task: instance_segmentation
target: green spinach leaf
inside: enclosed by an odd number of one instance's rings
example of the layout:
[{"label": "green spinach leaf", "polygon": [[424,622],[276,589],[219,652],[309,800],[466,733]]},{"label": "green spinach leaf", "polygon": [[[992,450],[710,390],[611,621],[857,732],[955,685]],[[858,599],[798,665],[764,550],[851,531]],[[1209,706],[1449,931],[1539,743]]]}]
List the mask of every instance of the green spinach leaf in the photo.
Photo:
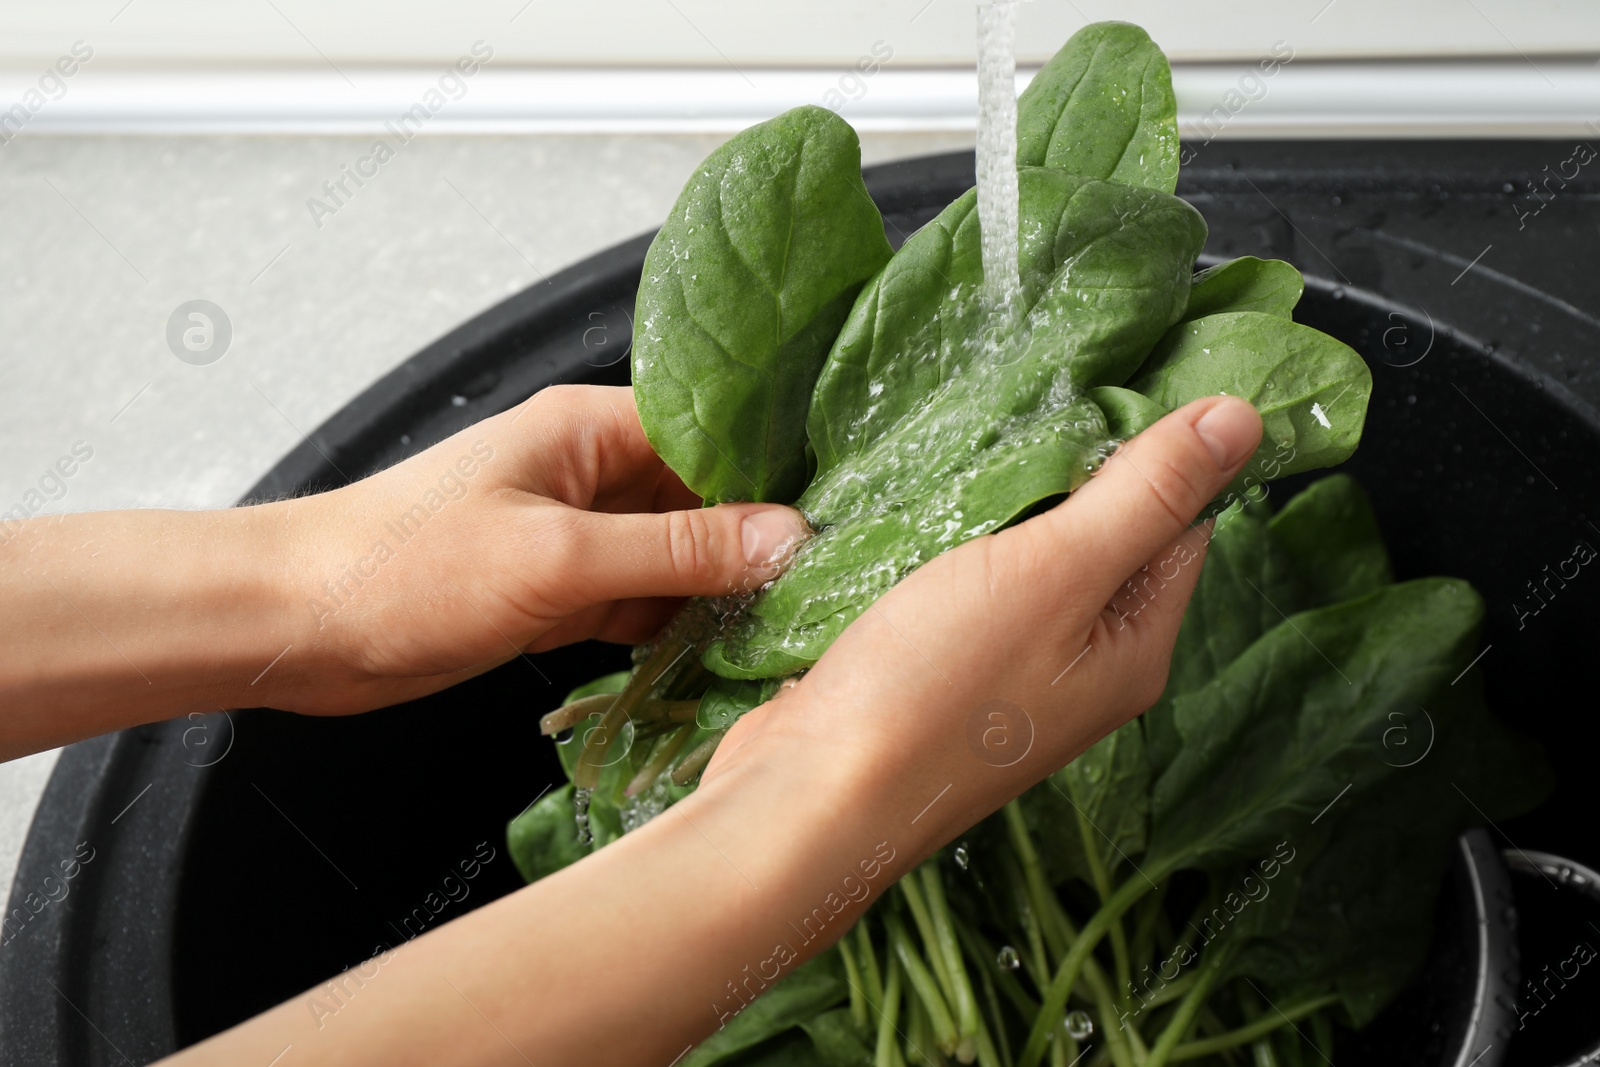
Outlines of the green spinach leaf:
[{"label": "green spinach leaf", "polygon": [[[1036,502],[1082,485],[1104,454],[1110,434],[1099,406],[1081,391],[1085,385],[1118,379],[1181,312],[1204,227],[1192,209],[1174,197],[1045,170],[1028,171],[1024,192],[1037,217],[1055,217],[1048,260],[1054,271],[1029,314],[1029,333],[1015,348],[948,363],[935,372],[892,373],[881,383],[862,377],[860,393],[830,388],[826,371],[813,404],[819,475],[798,502],[816,529],[784,574],[764,590],[705,656],[708,668],[729,678],[771,677],[811,665],[842,629],[888,588],[938,552],[1004,525]],[[896,339],[884,334],[875,345],[889,366]],[[902,256],[921,254],[908,243],[875,284],[883,285]],[[854,406],[879,394],[895,398],[891,407]],[[831,370],[842,365],[847,329],[829,362]],[[872,307],[875,289],[870,286],[858,307]]]},{"label": "green spinach leaf", "polygon": [[850,457],[860,454],[928,401],[934,393],[974,362],[1013,363],[1024,349],[1039,349],[1060,362],[1074,361],[1073,380],[1080,386],[1121,385],[1183,308],[1194,259],[1205,239],[1204,223],[1189,205],[1173,197],[1044,168],[1019,169],[1019,266],[1022,288],[1015,301],[1021,337],[993,338],[981,298],[982,268],[975,191],[969,191],[913,236],[860,295],[829,354],[811,401],[808,425],[819,480]]},{"label": "green spinach leaf", "polygon": [[1320,479],[1291,499],[1269,524],[1272,541],[1288,556],[1306,590],[1305,607],[1322,606],[1362,596],[1393,581],[1392,567],[1375,516],[1365,492],[1348,475],[1336,474]]},{"label": "green spinach leaf", "polygon": [[1183,746],[1157,780],[1152,800],[1152,836],[1147,865],[1165,873],[1184,867],[1216,868],[1246,858],[1297,832],[1303,834],[1318,810],[1348,786],[1357,798],[1390,768],[1376,756],[1391,713],[1407,715],[1447,684],[1471,658],[1483,612],[1482,601],[1467,583],[1438,577],[1387,587],[1358,600],[1299,614],[1270,631],[1201,688],[1176,699],[1171,713]]},{"label": "green spinach leaf", "polygon": [[707,502],[734,500],[791,501],[808,480],[804,419],[816,376],[858,290],[890,258],[881,218],[861,179],[858,139],[850,125],[828,110],[813,106],[798,108],[742,132],[714,151],[690,180],[647,254],[637,302],[632,374],[641,423],[657,453]]},{"label": "green spinach leaf", "polygon": [[566,784],[550,791],[508,824],[507,833],[508,850],[518,871],[526,882],[533,882],[581,859],[590,849],[578,840],[572,785]]},{"label": "green spinach leaf", "polygon": [[1019,165],[1054,167],[1085,176],[1108,179],[1170,193],[1175,189],[1179,166],[1179,141],[1168,60],[1143,29],[1127,23],[1104,22],[1092,24],[1075,34],[1035,76],[1018,100],[1017,132]]},{"label": "green spinach leaf", "polygon": [[1244,476],[1262,481],[1341,463],[1353,453],[1360,439],[1372,383],[1370,372],[1360,355],[1332,337],[1279,316],[1253,311],[1218,313],[1179,324],[1164,337],[1129,386],[1173,410],[1199,397],[1224,393],[1249,400],[1261,414],[1264,426],[1262,444]]},{"label": "green spinach leaf", "polygon": [[1030,831],[1038,842],[1039,855],[1047,876],[1056,885],[1074,877],[1094,886],[1090,850],[1102,871],[1113,872],[1141,856],[1147,843],[1151,779],[1151,771],[1146,755],[1142,722],[1135,719],[1100,740],[1078,758],[1023,795],[1019,801]]},{"label": "green spinach leaf", "polygon": [[828,951],[799,966],[734,1015],[740,1004],[732,999],[725,1007],[731,1016],[722,1026],[681,1060],[682,1067],[707,1067],[732,1061],[734,1057],[796,1027],[844,1001],[849,991],[837,952]]},{"label": "green spinach leaf", "polygon": [[1089,396],[1103,411],[1111,436],[1118,439],[1130,438],[1152,425],[1168,412],[1164,407],[1140,393],[1118,386],[1101,386],[1089,389]]},{"label": "green spinach leaf", "polygon": [[1303,277],[1293,265],[1280,260],[1264,260],[1251,256],[1245,256],[1207,268],[1195,277],[1184,317],[1188,321],[1223,312],[1254,311],[1289,319],[1303,292]]}]

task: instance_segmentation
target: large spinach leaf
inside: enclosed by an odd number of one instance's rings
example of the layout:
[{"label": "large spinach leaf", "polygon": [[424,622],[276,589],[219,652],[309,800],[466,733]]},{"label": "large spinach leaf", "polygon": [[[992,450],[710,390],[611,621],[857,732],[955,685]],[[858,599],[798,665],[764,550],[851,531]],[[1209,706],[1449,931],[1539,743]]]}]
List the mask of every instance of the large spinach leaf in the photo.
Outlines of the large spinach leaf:
[{"label": "large spinach leaf", "polygon": [[804,418],[817,373],[859,289],[890,258],[881,218],[861,180],[858,141],[850,125],[825,108],[801,107],[744,131],[713,152],[688,183],[647,254],[637,302],[633,376],[640,420],[654,448],[694,491],[710,502],[730,500],[791,501],[808,480]]},{"label": "large spinach leaf", "polygon": [[1281,316],[1257,311],[1222,312],[1178,324],[1161,341],[1129,386],[1173,410],[1201,396],[1225,393],[1252,401],[1264,423],[1262,446],[1244,471],[1258,482],[1341,463],[1352,455],[1360,439],[1372,383],[1370,371],[1359,354],[1332,337]]},{"label": "large spinach leaf", "polygon": [[[1081,390],[1084,385],[1119,380],[1178,315],[1186,300],[1191,263],[1204,239],[1203,222],[1184,202],[1160,193],[1043,170],[1025,172],[1024,195],[1033,217],[1056,220],[1038,246],[1040,265],[1053,268],[1029,314],[1027,334],[1005,349],[955,349],[967,358],[941,362],[932,374],[890,372],[884,383],[862,378],[857,400],[893,394],[893,407],[853,406],[848,392],[829,389],[826,371],[813,404],[819,475],[798,503],[817,530],[782,576],[764,590],[707,654],[706,665],[729,677],[768,677],[811,665],[843,628],[894,583],[937,553],[1003,525],[1036,502],[1082,485],[1103,454],[1111,433],[1098,406]],[[875,346],[888,368],[899,336],[880,337]],[[924,253],[908,243],[879,280],[890,277],[901,257],[914,261]],[[942,281],[924,276],[927,297],[936,304],[943,299]],[[830,360],[830,372],[845,361],[843,335]],[[869,288],[858,307],[873,305],[876,289]],[[966,242],[976,262],[976,233]]]},{"label": "large spinach leaf", "polygon": [[1307,607],[1330,604],[1362,596],[1394,581],[1391,565],[1370,501],[1356,482],[1347,475],[1337,474],[1321,479],[1291,499],[1268,523],[1273,541],[1286,553],[1304,586]]},{"label": "large spinach leaf", "polygon": [[1167,59],[1142,28],[1126,23],[1104,22],[1089,25],[1075,34],[1035,76],[1018,100],[1017,132],[1019,165],[1056,167],[1083,176],[1106,178],[1170,193],[1176,188],[1179,148],[1175,101]]},{"label": "large spinach leaf", "polygon": [[1488,711],[1477,674],[1442,689],[1426,709],[1413,709],[1403,729],[1416,735],[1404,746],[1378,746],[1372,755],[1391,764],[1393,771],[1370,792],[1328,814],[1334,824],[1327,847],[1307,867],[1297,906],[1286,929],[1250,944],[1233,962],[1232,971],[1260,980],[1278,1001],[1291,1006],[1330,990],[1338,992],[1351,1025],[1365,1026],[1412,981],[1424,962],[1433,930],[1431,917],[1457,833],[1483,818],[1506,818],[1531,809],[1549,790],[1549,770],[1535,746],[1506,730]]},{"label": "large spinach leaf", "polygon": [[982,267],[975,191],[969,191],[910,238],[860,296],[828,356],[810,404],[808,427],[820,480],[849,456],[858,455],[925,403],[944,384],[975,362],[1010,364],[1034,347],[1061,363],[1076,359],[1073,380],[1079,385],[1121,385],[1186,303],[1191,265],[1206,237],[1202,219],[1181,200],[1115,183],[1093,180],[1048,168],[1019,169],[1019,267],[1022,289],[1013,302],[1022,320],[1018,336],[993,336],[981,297]]},{"label": "large spinach leaf", "polygon": [[1454,579],[1424,579],[1384,588],[1357,600],[1296,615],[1264,635],[1206,685],[1175,700],[1171,714],[1183,744],[1154,787],[1149,865],[1164,872],[1186,867],[1213,868],[1251,856],[1294,833],[1303,833],[1319,810],[1348,786],[1357,797],[1390,768],[1374,755],[1392,712],[1407,716],[1449,682],[1471,658],[1483,611],[1481,600],[1468,584]]},{"label": "large spinach leaf", "polygon": [[1113,732],[1019,799],[1027,824],[1039,845],[1038,851],[1047,875],[1054,884],[1074,877],[1095,886],[1095,869],[1112,873],[1142,854],[1147,843],[1151,773],[1145,750],[1143,723],[1136,719]]},{"label": "large spinach leaf", "polygon": [[1187,321],[1222,312],[1255,311],[1289,319],[1303,292],[1303,279],[1297,269],[1287,262],[1245,256],[1216,265],[1203,271],[1195,277],[1184,317]]},{"label": "large spinach leaf", "polygon": [[849,990],[838,953],[827,951],[798,967],[725,1022],[723,1026],[697,1046],[680,1061],[684,1067],[706,1067],[731,1062],[740,1054],[814,1019],[846,998]]}]

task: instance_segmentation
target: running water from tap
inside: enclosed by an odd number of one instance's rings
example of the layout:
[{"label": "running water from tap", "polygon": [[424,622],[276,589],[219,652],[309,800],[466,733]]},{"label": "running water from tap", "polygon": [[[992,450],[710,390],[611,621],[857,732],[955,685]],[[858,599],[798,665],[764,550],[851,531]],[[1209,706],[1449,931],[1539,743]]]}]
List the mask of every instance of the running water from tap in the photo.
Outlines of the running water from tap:
[{"label": "running water from tap", "polygon": [[985,302],[992,317],[999,319],[1008,316],[1020,285],[1018,262],[1018,200],[1015,68],[1015,35],[1016,11],[1020,0],[980,0],[977,11],[978,29],[977,59],[978,63],[977,190]]}]

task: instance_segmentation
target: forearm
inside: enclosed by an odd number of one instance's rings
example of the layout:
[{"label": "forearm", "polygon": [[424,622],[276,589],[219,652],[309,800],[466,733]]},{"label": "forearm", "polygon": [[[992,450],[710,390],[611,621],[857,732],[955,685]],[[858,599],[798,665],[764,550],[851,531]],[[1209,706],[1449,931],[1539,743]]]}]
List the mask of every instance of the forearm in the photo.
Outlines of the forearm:
[{"label": "forearm", "polygon": [[174,1059],[176,1065],[268,1062],[291,1044],[296,1064],[405,1064],[637,1064],[664,1067],[799,963],[832,944],[901,872],[919,850],[906,819],[887,820],[845,778],[766,767],[725,777],[578,864],[408,943]]},{"label": "forearm", "polygon": [[0,708],[0,757],[9,758],[95,734],[185,713],[267,703],[269,671],[283,670],[308,628],[287,603],[283,573],[292,566],[279,514],[271,507],[209,512],[145,511],[82,514],[29,520],[0,527]]}]

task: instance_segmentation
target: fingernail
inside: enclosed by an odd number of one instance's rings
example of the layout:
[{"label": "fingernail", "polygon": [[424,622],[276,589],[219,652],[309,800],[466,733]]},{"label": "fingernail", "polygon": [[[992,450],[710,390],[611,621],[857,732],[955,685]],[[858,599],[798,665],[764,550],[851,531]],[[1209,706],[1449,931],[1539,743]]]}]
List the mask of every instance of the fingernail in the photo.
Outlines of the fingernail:
[{"label": "fingernail", "polygon": [[795,549],[810,531],[797,511],[784,507],[775,507],[746,516],[742,523],[741,532],[743,552],[752,577],[765,581],[777,576],[792,556]]},{"label": "fingernail", "polygon": [[1221,471],[1228,471],[1239,465],[1254,449],[1259,438],[1259,418],[1247,402],[1225,401],[1210,408],[1193,426]]}]

